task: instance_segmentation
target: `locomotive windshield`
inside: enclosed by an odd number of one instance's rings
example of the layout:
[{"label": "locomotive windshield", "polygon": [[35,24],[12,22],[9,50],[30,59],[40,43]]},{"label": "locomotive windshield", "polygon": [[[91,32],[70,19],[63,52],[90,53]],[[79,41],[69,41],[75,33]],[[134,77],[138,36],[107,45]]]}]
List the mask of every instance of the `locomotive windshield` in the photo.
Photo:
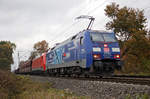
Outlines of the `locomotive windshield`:
[{"label": "locomotive windshield", "polygon": [[97,42],[116,42],[116,38],[115,38],[114,34],[110,33],[101,33],[95,32],[97,33],[91,33],[91,37],[92,41]]}]

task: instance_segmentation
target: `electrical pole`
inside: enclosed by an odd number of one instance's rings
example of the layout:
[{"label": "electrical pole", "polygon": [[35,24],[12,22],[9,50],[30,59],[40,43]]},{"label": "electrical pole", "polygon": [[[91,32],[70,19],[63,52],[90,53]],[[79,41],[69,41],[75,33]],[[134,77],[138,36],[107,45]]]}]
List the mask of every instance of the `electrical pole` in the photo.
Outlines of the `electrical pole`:
[{"label": "electrical pole", "polygon": [[20,61],[19,50],[18,53],[18,66],[19,68]]}]

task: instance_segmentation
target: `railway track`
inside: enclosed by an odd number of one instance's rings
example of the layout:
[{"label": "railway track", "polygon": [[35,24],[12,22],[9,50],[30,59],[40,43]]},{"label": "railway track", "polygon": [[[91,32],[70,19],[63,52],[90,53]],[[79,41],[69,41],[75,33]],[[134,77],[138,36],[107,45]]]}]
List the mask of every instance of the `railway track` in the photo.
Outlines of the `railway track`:
[{"label": "railway track", "polygon": [[78,77],[72,76],[71,77],[65,76],[54,76],[56,77],[52,76],[51,77],[65,79],[71,80],[70,79],[80,80],[95,81],[111,82],[114,83],[112,82],[119,83],[134,84],[137,85],[146,85],[150,86],[150,77],[148,76],[129,76],[125,75],[127,76],[123,75],[115,75],[111,77],[102,77],[102,78],[95,76],[86,77],[82,76]]},{"label": "railway track", "polygon": [[110,82],[122,83],[133,84],[143,85],[147,85],[150,86],[150,78],[141,78],[127,77],[113,77],[109,78],[104,78],[99,80]]}]

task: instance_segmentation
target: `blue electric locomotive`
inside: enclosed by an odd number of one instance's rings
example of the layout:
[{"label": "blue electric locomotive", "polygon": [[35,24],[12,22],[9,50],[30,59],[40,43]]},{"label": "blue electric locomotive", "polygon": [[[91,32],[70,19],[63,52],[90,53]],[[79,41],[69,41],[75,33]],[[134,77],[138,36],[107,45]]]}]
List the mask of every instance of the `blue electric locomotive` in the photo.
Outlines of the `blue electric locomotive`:
[{"label": "blue electric locomotive", "polygon": [[113,73],[115,69],[121,69],[120,50],[119,45],[113,32],[107,32],[103,31],[91,30],[88,29],[81,32],[76,35],[57,45],[48,52],[46,56],[46,68],[49,74],[79,74],[77,75],[84,74],[109,74]]}]

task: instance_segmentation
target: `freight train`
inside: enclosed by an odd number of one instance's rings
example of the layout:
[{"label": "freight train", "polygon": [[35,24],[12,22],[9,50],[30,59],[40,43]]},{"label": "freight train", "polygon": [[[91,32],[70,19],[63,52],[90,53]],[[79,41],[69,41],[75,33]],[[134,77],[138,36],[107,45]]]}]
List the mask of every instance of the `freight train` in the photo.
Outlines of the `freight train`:
[{"label": "freight train", "polygon": [[122,62],[120,58],[120,50],[119,45],[114,32],[110,32],[95,30],[90,29],[92,22],[93,24],[94,18],[92,17],[88,16],[81,16],[76,18],[87,18],[91,20],[89,25],[87,29],[82,31],[71,37],[65,41],[56,45],[56,46],[52,48],[47,52],[46,52],[41,56],[35,59],[26,61],[27,62],[20,63],[18,70],[16,70],[16,73],[27,74],[39,74],[60,75],[87,75],[100,75],[100,76],[113,74],[113,73],[115,69],[120,70],[122,66]]},{"label": "freight train", "polygon": [[86,75],[102,75],[113,74],[113,73],[115,69],[120,70],[122,66],[122,63],[120,59],[120,50],[119,45],[114,33],[112,32],[101,31],[95,30],[85,30],[81,32],[80,32],[63,42],[59,44],[58,44],[50,50],[39,57],[35,59],[27,61],[19,65],[18,73],[29,74],[39,74],[46,73],[50,75],[70,75],[74,74],[79,75],[83,74]]}]

